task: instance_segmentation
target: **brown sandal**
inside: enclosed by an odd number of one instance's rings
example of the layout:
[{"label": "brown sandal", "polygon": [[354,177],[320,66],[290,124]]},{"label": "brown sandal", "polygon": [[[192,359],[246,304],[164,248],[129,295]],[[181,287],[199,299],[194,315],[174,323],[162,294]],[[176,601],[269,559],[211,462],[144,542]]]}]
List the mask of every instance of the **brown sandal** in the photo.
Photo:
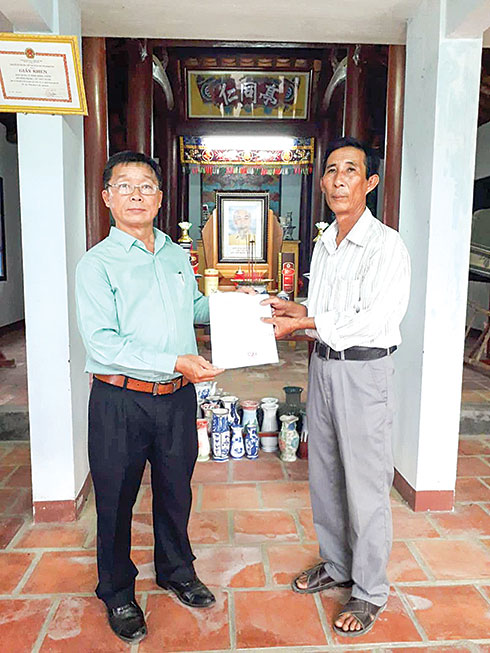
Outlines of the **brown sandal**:
[{"label": "brown sandal", "polygon": [[[338,614],[333,625],[333,629],[337,634],[348,637],[356,637],[366,634],[373,627],[376,620],[386,607],[386,602],[383,606],[378,606],[362,599],[351,598],[343,607]],[[335,622],[342,616],[347,614],[353,616],[361,626],[361,630],[344,630],[336,626]]]},{"label": "brown sandal", "polygon": [[[309,594],[333,588],[334,587],[351,587],[353,583],[350,581],[337,581],[330,577],[325,569],[324,563],[322,562],[304,571],[292,581],[291,586],[293,590],[298,593]],[[297,585],[297,581],[304,578],[308,587],[305,588],[301,588]]]}]

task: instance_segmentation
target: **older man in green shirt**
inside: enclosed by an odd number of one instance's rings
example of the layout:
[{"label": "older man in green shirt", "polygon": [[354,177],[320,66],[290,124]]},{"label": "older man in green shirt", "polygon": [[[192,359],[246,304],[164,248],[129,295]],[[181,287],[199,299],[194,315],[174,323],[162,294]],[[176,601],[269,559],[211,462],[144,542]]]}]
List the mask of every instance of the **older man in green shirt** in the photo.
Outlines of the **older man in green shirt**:
[{"label": "older man in green shirt", "polygon": [[77,267],[76,294],[79,327],[87,352],[86,371],[94,374],[89,406],[89,457],[97,508],[97,553],[99,582],[95,593],[106,605],[111,628],[124,641],[134,643],[146,636],[146,626],[143,614],[135,599],[134,586],[137,570],[130,557],[131,517],[146,462],[150,460],[153,497],[154,558],[157,584],[173,591],[182,602],[191,607],[208,607],[215,602],[214,596],[195,574],[187,529],[191,503],[190,481],[197,455],[195,382],[211,380],[222,371],[197,354],[193,322],[207,322],[209,317],[208,299],[199,292],[186,252],[152,224],[162,201],[160,168],[152,159],[140,153],[127,151],[116,154],[109,159],[104,170],[102,196],[115,221],[108,237],[86,253]]}]

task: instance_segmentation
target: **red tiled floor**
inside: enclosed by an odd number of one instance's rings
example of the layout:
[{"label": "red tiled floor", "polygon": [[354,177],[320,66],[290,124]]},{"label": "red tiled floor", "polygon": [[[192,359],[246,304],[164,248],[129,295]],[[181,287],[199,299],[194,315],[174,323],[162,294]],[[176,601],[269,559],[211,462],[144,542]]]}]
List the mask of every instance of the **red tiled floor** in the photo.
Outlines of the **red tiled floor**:
[{"label": "red tiled floor", "polygon": [[155,653],[159,651],[209,651],[230,648],[230,641],[228,621],[228,601],[226,593],[221,591],[215,591],[216,603],[212,608],[199,610],[188,608],[169,595],[149,595],[147,606],[147,622],[149,634],[139,647],[139,653]]},{"label": "red tiled floor", "polygon": [[433,513],[432,518],[438,525],[444,534],[450,536],[460,535],[468,537],[490,536],[490,515],[477,505],[465,504],[456,504],[455,509],[453,513]]},{"label": "red tiled floor", "polygon": [[4,487],[16,487],[31,488],[31,469],[30,465],[20,465],[8,478],[4,484]]},{"label": "red tiled floor", "polygon": [[403,506],[392,506],[393,528],[393,535],[395,540],[400,539],[427,538],[432,538],[439,537],[437,530],[433,527],[425,514],[421,513],[415,513],[408,508]]},{"label": "red tiled floor", "polygon": [[24,523],[24,519],[21,517],[6,517],[4,518],[0,518],[0,549],[3,549],[8,546],[8,545]]},{"label": "red tiled floor", "polygon": [[72,653],[76,652],[99,653],[109,653],[127,652],[130,648],[113,634],[107,622],[106,611],[102,602],[94,597],[65,597],[61,602],[50,624],[41,648],[41,653]]},{"label": "red tiled floor", "polygon": [[0,555],[0,594],[7,594],[11,592],[15,589],[29,567],[34,557],[33,553],[20,553],[2,552]]},{"label": "red tiled floor", "polygon": [[132,533],[131,538],[132,546],[153,546],[154,541],[152,521],[152,515],[148,514],[134,513],[132,521]]},{"label": "red tiled floor", "polygon": [[418,540],[412,545],[417,549],[436,579],[462,579],[490,578],[490,551],[486,551],[472,541],[452,540]]},{"label": "red tiled floor", "polygon": [[304,482],[277,482],[273,483],[261,483],[260,487],[265,508],[282,508],[290,510],[299,508],[310,507],[310,497],[308,483]]},{"label": "red tiled floor", "polygon": [[29,653],[33,648],[43,624],[48,614],[51,602],[47,599],[37,599],[25,600],[18,599],[14,600],[0,600],[0,648],[6,653]]},{"label": "red tiled floor", "polygon": [[222,483],[228,481],[228,472],[229,468],[227,463],[219,463],[211,461],[206,462],[198,462],[195,467],[192,479],[192,483]]},{"label": "red tiled floor", "polygon": [[293,463],[284,463],[286,474],[287,479],[293,481],[308,481],[308,460],[299,459]]},{"label": "red tiled floor", "polygon": [[14,472],[16,468],[12,466],[4,466],[0,465],[0,483],[3,483],[7,478],[10,475]]},{"label": "red tiled floor", "polygon": [[309,508],[304,508],[298,511],[299,520],[303,530],[304,536],[307,540],[311,540],[316,541],[317,537],[313,521],[312,510]]},{"label": "red tiled floor", "polygon": [[312,596],[296,594],[288,590],[278,591],[254,591],[235,593],[235,607],[237,627],[237,648],[256,649],[263,647],[273,647],[326,645],[326,638],[322,628],[317,609]]},{"label": "red tiled floor", "polygon": [[96,572],[96,562],[94,552],[78,551],[60,551],[58,552],[48,552],[44,553],[22,589],[23,594],[75,593],[80,592],[93,592],[97,583]]},{"label": "red tiled floor", "polygon": [[404,587],[403,591],[415,613],[418,620],[430,640],[465,640],[483,638],[488,638],[490,631],[490,612],[488,604],[475,588],[469,585],[459,586],[427,587]]},{"label": "red tiled floor", "polygon": [[[359,636],[354,639],[338,635],[332,630],[333,641],[337,644],[359,643],[408,642],[420,641],[421,638],[398,596],[391,591],[386,609],[378,618],[372,630],[365,635]],[[336,588],[335,589],[321,594],[321,600],[324,607],[328,624],[331,626],[342,605],[348,600],[349,591]]]},{"label": "red tiled floor", "polygon": [[265,583],[265,575],[260,547],[223,547],[218,546],[211,548],[194,549],[197,559],[194,563],[196,571],[203,582],[214,587],[232,587],[236,588],[243,587],[263,587]]},{"label": "red tiled floor", "polygon": [[475,438],[460,438],[458,450],[461,455],[469,455],[490,454],[490,448],[486,442]]},{"label": "red tiled floor", "polygon": [[131,559],[138,569],[138,573],[135,586],[137,592],[148,590],[155,590],[159,588],[155,580],[155,574],[153,550],[151,549],[137,549],[133,548],[131,552]]},{"label": "red tiled floor", "polygon": [[278,458],[270,458],[262,460],[247,460],[245,459],[231,462],[233,473],[233,481],[263,481],[284,480],[284,475],[283,470],[280,462]]},{"label": "red tiled floor", "polygon": [[314,565],[320,561],[317,544],[307,544],[303,545],[297,544],[285,545],[270,545],[267,549],[272,576],[274,584],[279,585],[290,584],[293,578],[297,576],[301,571]]},{"label": "red tiled floor", "polygon": [[86,530],[79,523],[62,525],[61,524],[47,525],[31,525],[16,544],[16,548],[41,548],[46,547],[59,548],[72,547],[74,548],[83,546],[87,535]]},{"label": "red tiled floor", "polygon": [[9,506],[8,513],[11,514],[26,515],[28,514],[32,516],[32,493],[30,488],[19,488],[15,490],[16,492],[16,499],[10,507]]},{"label": "red tiled floor", "polygon": [[427,574],[421,568],[413,556],[404,542],[394,542],[391,553],[388,566],[388,576],[391,583],[401,582],[422,581],[427,580]]},{"label": "red tiled floor", "polygon": [[134,513],[151,513],[152,509],[152,491],[150,486],[146,485],[141,487],[134,508]]},{"label": "red tiled floor", "polygon": [[485,462],[476,456],[461,456],[458,458],[457,475],[459,477],[490,476],[490,466]]},{"label": "red tiled floor", "polygon": [[17,503],[19,496],[18,491],[13,488],[9,488],[5,489],[0,489],[0,513],[7,513],[11,512],[13,506]]},{"label": "red tiled floor", "polygon": [[229,540],[228,527],[228,517],[226,513],[222,511],[207,511],[198,513],[194,512],[191,515],[188,532],[192,544],[208,544],[227,543]]},{"label": "red tiled floor", "polygon": [[2,466],[7,465],[30,465],[30,452],[28,443],[16,443],[9,452],[8,452],[2,457],[0,461]]},{"label": "red tiled floor", "polygon": [[458,478],[456,482],[456,502],[490,502],[490,487],[487,486],[477,478]]},{"label": "red tiled floor", "polygon": [[281,511],[236,511],[234,517],[235,542],[243,543],[272,540],[298,540],[298,536],[294,520],[291,514]]},{"label": "red tiled floor", "polygon": [[220,485],[205,485],[202,489],[202,510],[237,509],[254,509],[259,507],[259,500],[256,484],[248,484],[226,485],[222,484]]}]

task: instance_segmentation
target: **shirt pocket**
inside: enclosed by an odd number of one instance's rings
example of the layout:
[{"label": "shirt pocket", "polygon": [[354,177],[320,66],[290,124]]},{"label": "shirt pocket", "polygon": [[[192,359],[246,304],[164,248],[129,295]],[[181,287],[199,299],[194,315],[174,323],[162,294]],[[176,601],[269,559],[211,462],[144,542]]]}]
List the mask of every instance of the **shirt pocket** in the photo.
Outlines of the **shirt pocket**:
[{"label": "shirt pocket", "polygon": [[339,277],[332,282],[328,299],[328,311],[347,311],[354,310],[358,312],[360,308],[360,279],[347,279]]},{"label": "shirt pocket", "polygon": [[186,291],[186,279],[185,274],[182,270],[178,272],[171,272],[171,286],[175,302],[178,308],[183,308],[186,302],[186,298],[188,293]]}]

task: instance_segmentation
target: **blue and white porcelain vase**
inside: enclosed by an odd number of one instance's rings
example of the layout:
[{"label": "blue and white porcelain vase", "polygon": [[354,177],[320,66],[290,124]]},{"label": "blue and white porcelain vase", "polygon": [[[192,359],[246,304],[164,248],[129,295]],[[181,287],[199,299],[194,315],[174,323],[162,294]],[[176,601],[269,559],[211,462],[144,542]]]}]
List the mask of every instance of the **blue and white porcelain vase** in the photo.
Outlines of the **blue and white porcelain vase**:
[{"label": "blue and white porcelain vase", "polygon": [[234,426],[238,426],[240,423],[240,419],[237,411],[237,407],[238,397],[230,395],[225,395],[220,399],[224,407],[228,409],[229,413],[229,417],[228,415],[230,429]]},{"label": "blue and white porcelain vase", "polygon": [[282,423],[282,427],[278,437],[281,454],[281,460],[285,462],[294,462],[296,459],[296,454],[299,444],[299,436],[296,427],[296,422],[298,421],[298,417],[290,414],[281,415],[280,419]]},{"label": "blue and white porcelain vase", "polygon": [[211,442],[213,458],[216,461],[222,462],[228,460],[230,449],[230,434],[228,420],[228,410],[224,408],[213,408],[212,413],[212,425]]},{"label": "blue and white porcelain vase", "polygon": [[259,448],[259,443],[258,428],[257,424],[251,423],[249,422],[244,428],[245,433],[244,437],[246,457],[249,459],[254,459],[258,458]]},{"label": "blue and white porcelain vase", "polygon": [[231,441],[230,456],[235,459],[243,458],[245,452],[243,437],[243,428],[239,425],[235,425],[231,427],[232,436],[231,434]]}]

